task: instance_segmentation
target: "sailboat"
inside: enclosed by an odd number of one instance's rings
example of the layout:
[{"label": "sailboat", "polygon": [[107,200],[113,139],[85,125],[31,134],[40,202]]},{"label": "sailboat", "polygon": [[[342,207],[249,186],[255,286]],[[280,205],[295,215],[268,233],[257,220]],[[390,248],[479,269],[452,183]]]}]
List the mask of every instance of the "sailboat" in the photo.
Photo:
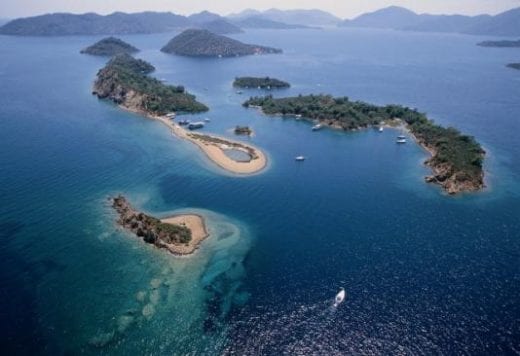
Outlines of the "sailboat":
[{"label": "sailboat", "polygon": [[338,307],[344,300],[346,295],[344,288],[340,288],[340,290],[337,294],[335,298],[334,305],[334,307]]}]

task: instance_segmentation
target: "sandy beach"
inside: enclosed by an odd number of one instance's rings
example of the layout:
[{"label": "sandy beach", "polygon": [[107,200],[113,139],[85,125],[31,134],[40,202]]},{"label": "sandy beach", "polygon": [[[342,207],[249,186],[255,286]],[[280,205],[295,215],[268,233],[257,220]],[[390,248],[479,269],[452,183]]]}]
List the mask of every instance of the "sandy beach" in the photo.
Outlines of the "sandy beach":
[{"label": "sandy beach", "polygon": [[[245,143],[224,138],[212,135],[194,133],[185,129],[168,118],[159,116],[149,116],[152,118],[160,121],[171,129],[172,133],[180,138],[185,139],[195,144],[205,153],[208,158],[220,167],[232,173],[245,175],[257,173],[266,167],[267,163],[267,159],[265,155],[260,149]],[[251,158],[249,161],[236,161],[227,156],[224,151],[226,149],[237,149],[250,154]],[[206,138],[211,138],[221,142],[212,142]]]},{"label": "sandy beach", "polygon": [[167,249],[173,254],[182,255],[188,255],[193,253],[199,246],[201,242],[209,236],[207,232],[204,220],[202,216],[194,214],[182,214],[169,217],[170,218],[161,219],[161,222],[166,223],[180,225],[184,226],[191,230],[192,238],[190,242],[184,245],[180,244],[165,244]]}]

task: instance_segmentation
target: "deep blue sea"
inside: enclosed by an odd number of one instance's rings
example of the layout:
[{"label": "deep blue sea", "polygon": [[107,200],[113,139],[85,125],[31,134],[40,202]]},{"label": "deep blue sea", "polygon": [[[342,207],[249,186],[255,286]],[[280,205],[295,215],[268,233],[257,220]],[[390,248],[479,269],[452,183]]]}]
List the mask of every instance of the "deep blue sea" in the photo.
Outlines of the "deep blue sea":
[{"label": "deep blue sea", "polygon": [[[78,53],[100,37],[26,38],[0,36],[0,331],[3,354],[174,354],[299,355],[382,354],[520,354],[520,73],[504,65],[520,59],[520,50],[476,47],[483,37],[353,29],[252,31],[236,36],[239,40],[282,48],[285,54],[225,59],[194,59],[163,54],[159,50],[174,34],[123,36],[125,40],[143,50],[138,55],[158,68],[153,75],[172,84],[182,84],[212,109],[195,119],[211,118],[204,131],[231,137],[234,125],[250,125],[257,135],[247,140],[266,151],[270,162],[266,172],[248,177],[236,177],[217,168],[194,145],[176,138],[162,124],[122,110],[91,95],[92,81],[107,60]],[[267,75],[290,81],[292,88],[272,93],[277,96],[328,93],[379,104],[397,103],[420,109],[437,122],[475,136],[486,147],[486,191],[449,198],[437,186],[424,184],[426,152],[414,143],[395,145],[396,130],[345,133],[326,129],[312,133],[311,123],[266,116],[240,105],[250,95],[263,94],[256,90],[237,94],[231,85],[235,76]],[[180,211],[194,211],[205,215],[211,236],[193,257],[179,259],[144,243],[117,227],[108,197],[124,193],[137,208],[161,217]],[[347,289],[347,300],[336,309],[330,306],[340,287]],[[302,154],[309,159],[296,164],[294,156]]]}]

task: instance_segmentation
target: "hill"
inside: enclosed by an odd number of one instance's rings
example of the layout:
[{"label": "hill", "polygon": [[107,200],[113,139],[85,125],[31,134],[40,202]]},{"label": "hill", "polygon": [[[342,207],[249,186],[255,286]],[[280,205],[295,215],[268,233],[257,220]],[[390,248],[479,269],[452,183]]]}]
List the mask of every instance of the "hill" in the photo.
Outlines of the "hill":
[{"label": "hill", "polygon": [[287,29],[316,29],[319,27],[315,27],[297,24],[288,24],[280,22],[267,19],[261,16],[253,16],[233,21],[236,25],[242,28],[263,29],[278,29],[282,30]]},{"label": "hill", "polygon": [[227,21],[223,19],[216,19],[211,21],[202,23],[197,26],[197,28],[204,29],[216,34],[235,34],[244,32],[240,27]]},{"label": "hill", "polygon": [[365,14],[361,15],[351,20],[346,20],[340,23],[339,26],[346,27],[359,27],[380,28],[424,32],[448,32],[478,35],[501,36],[520,36],[520,7],[494,16],[486,15],[473,16],[453,15],[441,15],[419,14],[401,7],[393,6]]},{"label": "hill", "polygon": [[87,54],[103,56],[113,56],[120,53],[124,53],[131,54],[140,51],[135,47],[117,38],[113,37],[109,37],[103,39],[88,47],[80,51],[82,52],[80,53]]},{"label": "hill", "polygon": [[118,104],[128,109],[158,115],[162,115],[172,112],[186,112],[191,113],[207,111],[208,109],[205,105],[196,101],[194,96],[186,92],[183,86],[176,86],[166,85],[158,80],[147,75],[155,69],[152,65],[144,61],[136,59],[127,54],[118,54],[102,69],[98,73],[94,86],[93,93],[102,99],[109,99]]},{"label": "hill", "polygon": [[194,29],[186,30],[169,41],[161,50],[166,53],[188,56],[213,57],[227,57],[260,54],[280,53],[283,52],[279,49],[249,44],[245,44],[239,41],[220,35],[218,35],[206,30]]},{"label": "hill", "polygon": [[292,25],[317,26],[334,26],[339,23],[341,19],[327,12],[320,10],[288,10],[270,9],[262,12],[255,10],[248,9],[236,14],[231,14],[227,17],[234,20],[241,20],[252,17],[260,17],[266,20]]}]

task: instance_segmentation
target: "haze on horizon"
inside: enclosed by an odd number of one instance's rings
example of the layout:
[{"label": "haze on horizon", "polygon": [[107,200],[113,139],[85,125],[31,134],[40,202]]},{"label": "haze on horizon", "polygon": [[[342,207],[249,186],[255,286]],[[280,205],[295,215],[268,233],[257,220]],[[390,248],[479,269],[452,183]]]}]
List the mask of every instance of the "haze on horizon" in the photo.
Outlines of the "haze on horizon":
[{"label": "haze on horizon", "polygon": [[484,13],[495,14],[520,6],[520,0],[380,0],[344,0],[340,2],[336,0],[285,0],[281,1],[273,0],[231,0],[221,1],[199,0],[150,0],[146,2],[139,0],[91,0],[87,1],[77,0],[2,0],[2,6],[0,10],[0,18],[12,18],[39,15],[47,13],[62,12],[80,13],[91,12],[106,14],[117,11],[128,12],[153,11],[169,11],[179,14],[187,15],[205,10],[225,15],[247,9],[267,10],[271,8],[286,9],[318,9],[330,12],[341,18],[351,18],[363,13],[394,5],[405,7],[418,13],[475,15]]}]

